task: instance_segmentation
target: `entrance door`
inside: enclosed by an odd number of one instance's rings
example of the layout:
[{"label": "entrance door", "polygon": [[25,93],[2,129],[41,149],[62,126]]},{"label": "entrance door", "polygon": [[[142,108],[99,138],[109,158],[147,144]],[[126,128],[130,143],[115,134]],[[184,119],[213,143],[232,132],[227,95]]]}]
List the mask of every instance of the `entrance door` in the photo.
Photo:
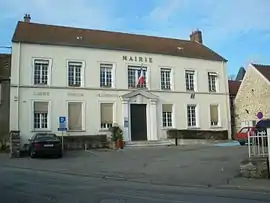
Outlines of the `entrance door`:
[{"label": "entrance door", "polygon": [[146,104],[132,104],[130,105],[131,121],[131,140],[134,141],[138,141],[147,140],[147,129],[146,110]]}]

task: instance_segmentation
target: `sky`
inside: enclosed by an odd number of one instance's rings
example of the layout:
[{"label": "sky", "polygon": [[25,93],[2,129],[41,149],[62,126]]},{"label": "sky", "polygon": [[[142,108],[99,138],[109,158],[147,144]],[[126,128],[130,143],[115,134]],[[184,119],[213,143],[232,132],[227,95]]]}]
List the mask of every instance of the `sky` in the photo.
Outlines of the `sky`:
[{"label": "sky", "polygon": [[[270,64],[270,22],[269,18],[270,6],[270,0],[75,0],[0,0],[0,46],[11,46],[11,40],[17,21],[22,20],[25,13],[29,13],[32,17],[31,21],[39,23],[80,27],[85,28],[106,30],[158,36],[184,39],[188,39],[191,32],[198,29],[202,31],[203,35],[203,43],[207,46],[227,59],[228,59],[228,75],[236,75],[241,66],[246,67],[250,63]],[[0,48],[0,52],[10,52],[10,49]]]}]

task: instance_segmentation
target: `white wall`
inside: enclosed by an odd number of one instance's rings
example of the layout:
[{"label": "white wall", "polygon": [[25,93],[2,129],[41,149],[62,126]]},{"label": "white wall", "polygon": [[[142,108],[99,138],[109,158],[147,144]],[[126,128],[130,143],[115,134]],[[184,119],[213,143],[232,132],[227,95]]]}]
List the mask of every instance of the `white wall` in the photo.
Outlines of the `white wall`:
[{"label": "white wall", "polygon": [[[116,95],[123,95],[128,92],[127,67],[128,64],[140,65],[140,63],[132,63],[122,60],[122,56],[139,56],[152,58],[153,63],[144,63],[148,68],[148,74],[150,75],[148,88],[159,97],[158,107],[161,109],[161,103],[169,103],[175,105],[175,127],[180,129],[187,128],[186,104],[198,104],[199,127],[203,129],[210,129],[210,125],[209,104],[219,104],[222,128],[230,130],[230,115],[229,108],[228,87],[225,64],[221,62],[215,62],[203,60],[152,54],[129,52],[91,49],[85,48],[67,47],[36,45],[25,44],[21,45],[13,43],[12,54],[11,87],[11,121],[10,125],[11,129],[21,129],[22,134],[26,136],[31,135],[31,101],[37,99],[51,101],[51,129],[56,132],[58,125],[58,116],[66,114],[67,110],[66,101],[71,100],[79,100],[85,102],[86,106],[86,113],[85,117],[86,127],[84,134],[98,134],[99,125],[98,99],[115,100],[117,108],[118,120],[120,122],[122,113],[119,99]],[[51,84],[50,88],[33,88],[32,84],[33,78],[33,70],[32,61],[34,57],[41,58],[48,58],[52,60],[51,79]],[[115,64],[116,70],[116,85],[114,90],[110,90],[110,93],[115,95],[105,98],[98,98],[97,93],[106,93],[99,89],[99,62],[110,62]],[[85,62],[84,84],[84,88],[67,88],[67,60],[81,60]],[[192,69],[196,70],[197,78],[197,92],[195,99],[190,99],[190,93],[186,93],[185,81],[185,77],[184,73],[185,69]],[[160,67],[168,67],[173,69],[173,92],[160,91]],[[218,72],[219,78],[219,92],[211,95],[208,92],[208,80],[207,75],[208,71]],[[67,92],[83,93],[80,97],[68,96]],[[49,96],[39,96],[35,94],[38,92],[48,92]],[[18,116],[17,103],[16,98],[19,96],[20,108]],[[21,87],[18,95],[17,86],[19,83]],[[158,111],[158,116],[161,122],[161,112]],[[161,130],[160,136],[164,136]]]}]

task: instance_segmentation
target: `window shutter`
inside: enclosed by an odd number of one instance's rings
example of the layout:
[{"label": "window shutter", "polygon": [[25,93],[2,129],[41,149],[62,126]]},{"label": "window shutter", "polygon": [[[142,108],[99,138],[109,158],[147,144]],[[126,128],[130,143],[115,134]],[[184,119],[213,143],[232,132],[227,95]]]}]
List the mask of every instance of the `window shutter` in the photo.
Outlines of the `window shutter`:
[{"label": "window shutter", "polygon": [[72,103],[68,103],[68,126],[69,130],[82,130],[82,103],[80,102],[70,102]]},{"label": "window shutter", "polygon": [[47,113],[48,111],[48,102],[34,102],[34,112],[43,113]]},{"label": "window shutter", "polygon": [[162,111],[165,112],[172,112],[172,104],[162,104]]},{"label": "window shutter", "polygon": [[109,103],[102,103],[101,106],[101,123],[107,123],[112,124],[113,122],[113,104]]},{"label": "window shutter", "polygon": [[218,122],[218,106],[216,105],[210,105],[210,109],[211,121],[214,122]]}]

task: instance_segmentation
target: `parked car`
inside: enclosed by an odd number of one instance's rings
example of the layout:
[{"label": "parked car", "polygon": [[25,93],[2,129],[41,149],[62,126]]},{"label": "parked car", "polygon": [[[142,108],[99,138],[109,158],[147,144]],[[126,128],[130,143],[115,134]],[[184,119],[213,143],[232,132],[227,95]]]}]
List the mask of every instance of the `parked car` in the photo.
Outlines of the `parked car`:
[{"label": "parked car", "polygon": [[34,158],[38,156],[53,156],[62,157],[62,146],[61,141],[55,134],[51,133],[38,133],[29,139],[29,154],[31,158]]},{"label": "parked car", "polygon": [[244,127],[236,134],[236,138],[235,136],[236,140],[241,144],[239,145],[246,145],[244,144],[248,143],[248,133],[255,133],[256,129],[256,127]]}]

